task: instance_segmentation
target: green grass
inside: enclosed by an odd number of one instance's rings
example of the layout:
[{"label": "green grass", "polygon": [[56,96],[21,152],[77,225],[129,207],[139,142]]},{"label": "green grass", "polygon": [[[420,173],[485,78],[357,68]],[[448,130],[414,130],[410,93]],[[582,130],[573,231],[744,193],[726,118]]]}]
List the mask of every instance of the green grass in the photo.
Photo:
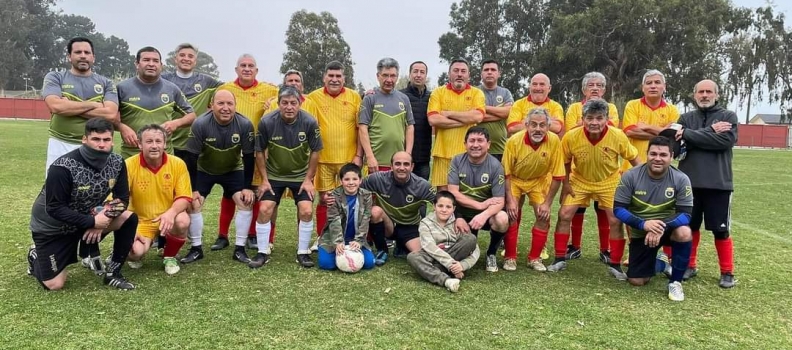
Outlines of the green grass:
[{"label": "green grass", "polygon": [[[734,196],[733,211],[737,288],[724,291],[717,286],[718,270],[711,235],[704,234],[699,255],[701,274],[685,284],[686,302],[668,302],[663,277],[640,289],[611,279],[596,258],[597,246],[593,212],[587,216],[582,259],[573,261],[568,270],[558,274],[541,274],[528,270],[525,265],[530,219],[525,221],[520,242],[520,264],[516,272],[484,273],[481,260],[464,281],[457,295],[421,280],[402,259],[390,262],[384,267],[354,275],[299,268],[295,262],[296,236],[294,209],[283,205],[272,263],[257,271],[231,260],[231,251],[211,252],[201,262],[183,267],[179,275],[167,277],[154,253],[146,257],[142,270],[125,269],[125,275],[139,287],[135,291],[123,292],[104,287],[99,279],[77,265],[71,265],[65,291],[45,292],[32,278],[25,275],[25,254],[31,241],[28,226],[30,207],[42,184],[48,124],[40,122],[0,121],[0,157],[5,165],[0,170],[0,298],[0,349],[80,349],[229,348],[471,348],[604,349],[733,348],[778,349],[792,347],[791,269],[792,219],[785,204],[792,196],[792,152],[736,150],[734,164],[737,191]],[[213,241],[217,223],[218,194],[214,193],[207,202],[205,241]],[[102,243],[102,251],[109,252],[109,242]],[[487,244],[489,236],[484,233],[481,244]]]}]

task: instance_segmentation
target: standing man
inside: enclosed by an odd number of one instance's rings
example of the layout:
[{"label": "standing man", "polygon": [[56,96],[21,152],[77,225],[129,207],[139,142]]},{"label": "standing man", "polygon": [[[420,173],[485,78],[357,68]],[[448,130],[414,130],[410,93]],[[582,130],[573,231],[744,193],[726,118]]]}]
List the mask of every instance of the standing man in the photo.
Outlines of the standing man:
[{"label": "standing man", "polygon": [[530,83],[529,95],[515,102],[511,109],[506,123],[507,125],[508,134],[512,135],[525,128],[523,121],[529,111],[535,108],[540,107],[547,109],[550,114],[551,120],[550,131],[559,135],[563,133],[564,127],[564,114],[563,107],[557,102],[549,98],[549,94],[552,88],[549,77],[542,73],[538,73],[531,78]]},{"label": "standing man", "polygon": [[390,157],[398,151],[412,150],[414,138],[414,122],[411,105],[407,96],[394,88],[399,77],[399,66],[397,61],[391,58],[383,58],[377,64],[377,78],[379,82],[379,86],[372,94],[365,96],[360,108],[358,130],[360,143],[363,149],[370,174],[379,171],[389,171]]},{"label": "standing man", "polygon": [[430,173],[430,167],[432,140],[432,127],[429,123],[427,116],[427,110],[431,92],[426,86],[427,68],[426,64],[421,61],[416,61],[411,64],[409,70],[409,84],[401,92],[408,96],[412,110],[413,118],[415,122],[414,127],[414,140],[411,154],[413,158],[414,167],[413,172],[418,176],[428,181]]},{"label": "standing man", "polygon": [[571,220],[579,207],[588,203],[592,200],[599,201],[601,208],[606,211],[610,225],[610,236],[611,258],[608,270],[618,281],[627,279],[621,267],[621,259],[624,252],[625,242],[621,228],[621,222],[613,216],[614,193],[619,182],[619,156],[635,165],[640,164],[635,149],[624,134],[619,129],[607,127],[609,106],[605,101],[598,99],[586,101],[583,110],[583,128],[573,129],[562,138],[562,147],[565,159],[566,177],[563,183],[562,194],[562,204],[554,236],[555,244],[555,260],[547,269],[553,273],[566,269],[567,263],[565,258]]},{"label": "standing man", "polygon": [[[302,74],[299,70],[290,69],[284,74],[283,83],[282,85],[295,87],[301,93],[301,109],[307,112],[315,118],[319,113],[318,107],[312,100],[308,100],[304,92]],[[266,113],[270,113],[279,109],[277,100],[277,96],[273,96],[267,103]]]},{"label": "standing man", "polygon": [[142,268],[141,260],[150,248],[155,237],[164,237],[163,265],[166,273],[171,276],[180,270],[176,255],[185,243],[191,221],[186,211],[192,203],[192,191],[189,173],[183,160],[178,157],[168,156],[165,152],[167,133],[162,127],[156,124],[149,124],[138,130],[138,138],[140,145],[140,153],[127,159],[126,164],[129,179],[130,209],[138,215],[139,221],[136,237],[128,259],[131,268]]},{"label": "standing man", "polygon": [[[323,79],[324,87],[315,90],[308,95],[308,99],[318,106],[318,114],[314,116],[320,125],[321,137],[324,150],[319,156],[319,163],[316,173],[315,185],[320,197],[324,198],[325,194],[340,185],[338,174],[343,165],[351,162],[359,166],[362,165],[363,152],[358,139],[358,114],[360,109],[361,97],[354,89],[345,89],[344,65],[337,61],[331,61],[325,67],[325,73]],[[316,209],[316,222],[319,232],[326,226],[327,216],[327,207],[324,200],[320,200]]]},{"label": "standing man", "polygon": [[719,88],[713,80],[702,80],[694,86],[694,97],[697,109],[683,114],[679,122],[683,128],[676,132],[676,139],[685,141],[687,154],[682,156],[679,167],[690,178],[694,198],[691,224],[693,245],[688,269],[685,273],[685,279],[693,277],[698,273],[697,264],[697,251],[700,238],[700,229],[703,220],[706,229],[713,232],[721,273],[719,286],[723,288],[732,288],[735,284],[733,272],[733,242],[730,236],[730,208],[733,189],[732,156],[732,148],[736,144],[738,119],[735,113],[725,109],[718,104]]},{"label": "standing man", "polygon": [[436,136],[432,150],[433,162],[431,172],[431,185],[440,190],[446,190],[451,159],[456,155],[464,152],[464,140],[467,130],[472,126],[482,121],[486,113],[485,98],[484,94],[481,90],[474,88],[469,84],[470,74],[468,61],[462,59],[455,59],[450,64],[448,73],[449,81],[446,85],[435,89],[431,94],[427,113],[429,122],[436,130]]},{"label": "standing man", "polygon": [[216,183],[223,187],[223,198],[230,200],[237,206],[235,225],[236,231],[236,249],[232,256],[234,260],[246,263],[250,260],[244,249],[247,235],[253,217],[252,208],[255,198],[252,182],[254,171],[254,129],[250,120],[236,112],[235,96],[230,92],[222,89],[215,91],[210,111],[201,116],[192,127],[187,146],[188,153],[184,160],[188,168],[193,186],[192,197],[192,206],[190,210],[190,231],[191,249],[181,260],[182,263],[190,263],[204,258],[202,244],[203,224],[202,205]]},{"label": "standing man", "polygon": [[[149,124],[159,124],[167,131],[169,135],[173,135],[179,128],[189,128],[196,117],[192,107],[179,87],[169,81],[161,79],[162,65],[160,52],[156,48],[150,47],[145,47],[138,50],[135,61],[137,72],[137,76],[123,81],[118,84],[118,93],[120,104],[120,120],[116,126],[116,130],[120,131],[123,142],[121,149],[121,154],[125,159],[139,153],[139,141],[136,133],[142,127]],[[167,152],[173,154],[172,145],[168,145]]]},{"label": "standing man", "polygon": [[556,134],[549,132],[551,117],[545,108],[536,108],[529,112],[525,119],[525,129],[511,136],[507,142],[504,154],[503,163],[506,179],[506,210],[511,220],[511,224],[504,240],[505,255],[504,269],[511,271],[516,270],[518,232],[522,217],[521,209],[527,196],[535,216],[535,222],[531,231],[531,242],[528,258],[528,267],[543,273],[546,269],[540,258],[546,243],[550,222],[552,202],[565,177],[564,156],[561,141]]},{"label": "standing man", "polygon": [[491,146],[489,153],[499,161],[501,160],[507,138],[506,121],[508,117],[514,101],[513,97],[510,91],[504,87],[498,86],[498,81],[501,73],[498,61],[494,60],[487,60],[482,63],[481,71],[482,79],[482,85],[478,87],[484,92],[486,105],[485,109],[486,113],[481,124],[489,133],[491,141]]},{"label": "standing man", "polygon": [[490,243],[486,253],[486,271],[498,272],[496,254],[505,233],[509,226],[509,219],[507,214],[504,210],[505,184],[503,167],[498,159],[488,153],[491,142],[488,130],[482,126],[476,126],[468,129],[465,140],[466,153],[455,156],[452,160],[448,176],[448,190],[455,198],[457,204],[454,216],[467,222],[472,233],[477,237],[479,230],[490,230]]},{"label": "standing man", "polygon": [[45,76],[42,91],[45,103],[52,113],[49,129],[49,136],[45,173],[56,159],[69,152],[81,147],[86,122],[92,118],[98,117],[113,122],[117,122],[118,100],[117,90],[111,80],[91,71],[95,60],[93,44],[89,39],[81,37],[74,37],[67,44],[67,57],[71,65],[70,69],[66,71],[52,71]]},{"label": "standing man", "polygon": [[[85,123],[83,146],[60,157],[51,165],[43,188],[34,202],[31,215],[30,228],[35,246],[28,251],[28,271],[48,290],[62,289],[67,279],[65,268],[77,261],[78,244],[82,240],[90,244],[98,244],[107,233],[114,232],[113,250],[105,269],[104,284],[126,290],[136,288],[122,276],[121,270],[133,243],[138,222],[137,214],[124,210],[129,199],[129,188],[124,160],[118,155],[111,152],[113,141],[113,124],[102,118],[93,118]],[[112,193],[114,200],[107,203],[106,198]],[[96,207],[102,207],[97,213]]]},{"label": "standing man", "polygon": [[[227,82],[218,89],[230,91],[234,96],[236,101],[235,108],[236,112],[247,118],[253,124],[254,132],[266,110],[266,102],[277,95],[278,89],[274,85],[256,80],[259,69],[256,60],[251,54],[243,54],[238,58],[235,70],[238,78],[232,82]],[[220,250],[229,246],[228,236],[230,224],[234,216],[234,212],[238,205],[230,198],[224,196],[221,201],[218,230],[218,237],[210,250]],[[249,249],[257,249],[255,223],[259,210],[259,204],[256,200],[253,205],[253,220],[248,230],[247,245]],[[261,183],[261,175],[254,171],[253,183],[254,189]]]},{"label": "standing man", "polygon": [[301,95],[295,87],[285,86],[280,89],[278,96],[279,111],[269,114],[261,120],[256,139],[256,158],[257,168],[262,176],[262,182],[257,191],[261,200],[260,211],[256,226],[257,235],[259,239],[258,253],[249,263],[250,268],[259,268],[268,262],[271,253],[269,249],[270,219],[287,187],[293,193],[298,212],[298,238],[297,261],[301,266],[308,268],[315,266],[310,257],[310,241],[313,228],[313,199],[315,195],[313,182],[319,159],[319,153],[322,149],[322,141],[317,121],[300,109]]}]

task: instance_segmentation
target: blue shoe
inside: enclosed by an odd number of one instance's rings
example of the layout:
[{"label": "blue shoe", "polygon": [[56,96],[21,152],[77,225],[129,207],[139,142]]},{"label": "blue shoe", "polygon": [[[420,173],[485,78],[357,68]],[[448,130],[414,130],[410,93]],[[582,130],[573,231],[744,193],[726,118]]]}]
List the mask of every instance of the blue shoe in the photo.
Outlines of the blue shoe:
[{"label": "blue shoe", "polygon": [[375,259],[375,265],[378,266],[383,266],[387,261],[388,257],[388,253],[385,251],[380,251],[376,254]]}]

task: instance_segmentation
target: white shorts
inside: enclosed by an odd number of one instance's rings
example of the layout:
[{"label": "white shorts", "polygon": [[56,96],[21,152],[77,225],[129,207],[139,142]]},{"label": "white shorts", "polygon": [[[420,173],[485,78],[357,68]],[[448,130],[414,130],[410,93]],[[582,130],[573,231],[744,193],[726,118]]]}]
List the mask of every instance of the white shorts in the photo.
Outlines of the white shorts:
[{"label": "white shorts", "polygon": [[45,178],[46,178],[49,167],[53,164],[55,160],[67,153],[79,148],[82,144],[75,144],[69,143],[50,137],[48,142],[47,153],[46,165],[45,172]]}]

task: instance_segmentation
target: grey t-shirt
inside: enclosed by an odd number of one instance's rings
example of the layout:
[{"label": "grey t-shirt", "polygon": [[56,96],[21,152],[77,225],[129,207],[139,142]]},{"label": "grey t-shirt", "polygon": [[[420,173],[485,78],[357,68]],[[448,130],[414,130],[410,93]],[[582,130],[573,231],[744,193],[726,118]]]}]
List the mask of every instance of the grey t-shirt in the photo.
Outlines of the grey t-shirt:
[{"label": "grey t-shirt", "polygon": [[281,118],[281,111],[277,110],[263,116],[258,127],[258,134],[256,138],[255,148],[258,153],[267,150],[268,154],[266,162],[266,167],[268,179],[287,182],[302,182],[306,177],[311,153],[321,151],[323,146],[317,121],[307,112],[300,110],[294,122],[288,124]]},{"label": "grey t-shirt", "polygon": [[[167,72],[162,74],[162,78],[175,84],[183,93],[187,99],[188,103],[192,106],[196,115],[201,115],[208,110],[213,96],[216,90],[223,83],[208,75],[195,72],[188,78],[179,77],[176,73]],[[178,140],[186,140],[190,130],[188,126],[175,131],[171,138]],[[182,145],[180,142],[176,149],[182,149]]]},{"label": "grey t-shirt", "polygon": [[[458,185],[461,193],[479,202],[494,197],[505,197],[505,179],[503,166],[495,157],[488,155],[482,164],[472,164],[466,152],[456,156],[452,159],[447,180],[449,185]],[[457,204],[457,213],[466,218],[471,218],[481,212],[480,211],[463,207]]]},{"label": "grey t-shirt", "polygon": [[[673,167],[669,168],[665,176],[660,179],[655,179],[649,176],[647,164],[643,164],[629,170],[623,174],[615,193],[615,203],[629,204],[627,209],[633,214],[645,220],[656,219],[666,219],[676,214],[676,207],[693,207],[693,198],[690,180],[684,173]],[[636,238],[641,238],[645,236],[646,232],[642,230],[633,229],[631,237]]]},{"label": "grey t-shirt", "polygon": [[191,127],[191,132],[186,147],[187,151],[199,155],[197,164],[198,170],[211,175],[220,175],[239,170],[245,170],[242,158],[242,154],[250,154],[254,152],[254,130],[252,122],[241,114],[237,113],[228,125],[222,125],[217,122],[212,112],[209,111],[197,118]]},{"label": "grey t-shirt", "polygon": [[[507,138],[506,119],[501,119],[501,120],[489,122],[484,122],[479,125],[487,129],[490,135],[491,145],[489,152],[491,154],[499,155],[503,154],[504,148]],[[484,93],[486,106],[495,107],[500,107],[513,104],[514,100],[510,91],[504,87],[498,86],[493,90],[488,90],[483,85],[479,87]]]},{"label": "grey t-shirt", "polygon": [[410,178],[407,182],[403,184],[399,183],[394,179],[392,171],[381,171],[367,176],[362,183],[360,187],[372,191],[377,200],[377,203],[394,223],[402,225],[418,225],[422,218],[420,212],[422,206],[433,203],[435,199],[436,191],[426,180],[411,173]]},{"label": "grey t-shirt", "polygon": [[365,96],[361,104],[359,115],[359,124],[367,125],[372,150],[379,164],[390,164],[391,156],[399,151],[404,151],[406,138],[405,127],[415,124],[409,98],[402,92],[395,90],[388,94],[383,93],[379,88],[372,94]]},{"label": "grey t-shirt", "polygon": [[[112,102],[118,105],[118,96],[116,88],[112,81],[101,75],[93,73],[88,76],[75,76],[69,70],[49,72],[45,77],[41,95],[45,98],[52,95],[78,102],[88,101],[99,102]],[[50,136],[62,141],[74,144],[80,144],[83,136],[87,119],[79,116],[63,116],[53,113],[50,123],[49,130]]]}]

